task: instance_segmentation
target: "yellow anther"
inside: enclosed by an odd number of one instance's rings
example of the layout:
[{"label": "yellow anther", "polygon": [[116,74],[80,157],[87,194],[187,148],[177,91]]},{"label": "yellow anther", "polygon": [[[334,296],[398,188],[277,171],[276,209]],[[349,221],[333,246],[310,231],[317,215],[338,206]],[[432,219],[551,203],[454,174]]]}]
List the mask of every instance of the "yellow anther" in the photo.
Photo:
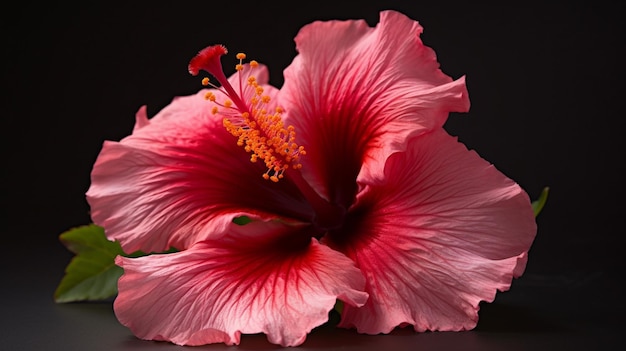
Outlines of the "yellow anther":
[{"label": "yellow anther", "polygon": [[215,101],[215,94],[214,96],[213,92],[210,91],[205,94],[205,99],[213,102]]},{"label": "yellow anther", "polygon": [[[269,105],[272,100],[269,95],[264,95],[264,89],[253,75],[246,77],[247,85],[255,90],[249,93],[250,89],[241,87],[239,94],[225,82],[219,81],[228,88],[222,89],[212,84],[208,77],[202,80],[203,85],[215,88],[205,94],[205,98],[213,103],[210,110],[212,114],[225,113],[222,120],[224,128],[236,138],[236,144],[250,154],[250,162],[262,162],[266,168],[262,178],[276,182],[285,177],[284,173],[291,168],[298,169],[302,167],[299,161],[300,156],[305,154],[304,148],[295,144],[296,134],[294,127],[285,125],[282,120],[281,115],[283,108]],[[235,67],[239,74],[240,81],[245,78],[241,76],[244,66],[243,60],[247,57],[243,52],[236,55],[239,62]],[[251,60],[249,64],[252,69],[260,66],[257,61]],[[219,92],[227,96],[218,102],[215,95]],[[244,96],[240,96],[244,91],[248,93]],[[228,112],[221,109],[228,109]]]}]

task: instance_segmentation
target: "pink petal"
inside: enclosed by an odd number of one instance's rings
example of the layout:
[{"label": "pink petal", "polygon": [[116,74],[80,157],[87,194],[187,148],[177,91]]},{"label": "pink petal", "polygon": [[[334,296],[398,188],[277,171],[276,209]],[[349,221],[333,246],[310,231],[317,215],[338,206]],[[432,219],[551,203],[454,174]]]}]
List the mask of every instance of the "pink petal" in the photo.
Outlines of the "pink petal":
[{"label": "pink petal", "polygon": [[395,11],[383,11],[377,28],[369,28],[364,20],[316,22],[304,27],[295,39],[299,54],[285,71],[285,83],[280,93],[281,102],[289,114],[288,123],[295,125],[299,143],[306,146],[307,156],[302,159],[303,171],[325,197],[346,204],[351,202],[356,191],[356,179],[358,174],[371,180],[381,178],[385,159],[394,152],[404,150],[407,137],[443,126],[450,111],[468,111],[469,103],[464,77],[455,81],[441,72],[434,51],[424,45],[419,37],[423,28],[416,22]]},{"label": "pink petal", "polygon": [[[114,303],[115,312],[120,322],[130,328],[141,339],[170,341],[180,345],[200,345],[212,343],[240,344],[240,334],[266,333],[270,342],[286,346],[300,345],[311,330],[327,321],[329,312],[338,298],[350,305],[362,306],[368,295],[363,292],[364,278],[348,258],[309,238],[301,229],[286,231],[273,224],[274,233],[260,233],[258,228],[268,228],[268,222],[258,225],[248,224],[242,233],[229,234],[218,241],[205,241],[196,244],[189,249],[175,254],[145,256],[137,259],[118,257],[116,263],[125,269],[119,283],[119,294]],[[301,238],[286,243],[285,239]]]},{"label": "pink petal", "polygon": [[[251,163],[249,154],[236,144],[236,139],[224,129],[220,115],[211,115],[211,103],[204,99],[205,90],[195,95],[177,98],[148,122],[139,111],[135,133],[119,142],[105,142],[92,171],[92,183],[87,195],[93,221],[104,228],[110,240],[119,240],[126,253],[141,250],[147,252],[165,251],[171,246],[182,250],[195,242],[225,232],[234,217],[245,215],[267,218],[281,216],[288,220],[309,220],[313,212],[295,186],[287,181],[276,185],[261,178],[266,169],[260,164]],[[258,79],[267,81],[266,69],[261,69]],[[271,87],[265,86],[268,93],[273,94]]]},{"label": "pink petal", "polygon": [[137,131],[150,123],[147,116],[147,105],[142,105],[136,114],[136,121],[133,129],[133,133],[136,133]]},{"label": "pink petal", "polygon": [[493,301],[497,290],[504,291],[509,288],[512,278],[523,272],[528,250],[534,240],[536,225],[528,196],[518,185],[501,173],[494,167],[441,130],[436,130],[410,140],[406,152],[391,155],[385,168],[386,183],[366,187],[360,194],[355,205],[350,211],[347,228],[330,236],[329,244],[353,259],[366,277],[370,300],[360,309],[345,307],[341,327],[357,327],[360,332],[374,334],[388,332],[398,325],[411,324],[417,331],[434,330],[465,330],[474,328],[477,322],[480,300]]}]

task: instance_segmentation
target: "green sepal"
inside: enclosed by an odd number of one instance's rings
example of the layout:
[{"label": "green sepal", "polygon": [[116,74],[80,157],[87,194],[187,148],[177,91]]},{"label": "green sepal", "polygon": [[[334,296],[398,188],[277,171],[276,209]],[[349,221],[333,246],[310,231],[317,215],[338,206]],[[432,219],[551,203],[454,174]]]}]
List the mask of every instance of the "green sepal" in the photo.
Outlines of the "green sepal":
[{"label": "green sepal", "polygon": [[136,251],[130,254],[125,254],[124,252],[123,256],[130,258],[136,258],[153,254],[166,254],[179,252],[179,250],[175,248],[170,248],[169,250],[162,252],[158,252],[146,253],[142,251]]},{"label": "green sepal", "polygon": [[124,253],[118,242],[109,241],[105,236],[103,228],[92,224],[70,229],[59,236],[60,241],[71,251],[76,254],[65,269],[65,274],[57,288],[54,294],[54,298],[57,303],[64,303],[76,301],[92,301],[103,300],[114,296],[117,292],[117,281],[124,271],[114,263],[115,257]]},{"label": "green sepal", "polygon": [[248,216],[241,216],[233,218],[232,222],[236,224],[242,226],[252,222],[252,218],[251,220]]},{"label": "green sepal", "polygon": [[335,307],[334,305],[334,310],[340,315],[342,314],[344,306],[343,302],[340,300],[336,300]]},{"label": "green sepal", "polygon": [[544,207],[548,197],[549,191],[549,187],[544,187],[538,199],[534,201],[531,203],[534,213],[535,217],[537,217]]}]

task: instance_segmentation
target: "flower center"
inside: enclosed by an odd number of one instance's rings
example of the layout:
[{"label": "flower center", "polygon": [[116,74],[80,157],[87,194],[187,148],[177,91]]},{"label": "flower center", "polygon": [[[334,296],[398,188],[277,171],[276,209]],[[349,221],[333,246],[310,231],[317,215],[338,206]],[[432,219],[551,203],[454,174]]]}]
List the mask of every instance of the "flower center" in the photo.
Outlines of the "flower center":
[{"label": "flower center", "polygon": [[[199,52],[189,63],[189,72],[194,76],[198,74],[200,70],[205,70],[218,80],[222,87],[214,86],[207,77],[203,79],[202,84],[206,86],[210,86],[227,96],[225,100],[220,99],[212,92],[206,93],[206,99],[214,103],[211,113],[224,115],[223,124],[227,131],[237,138],[237,144],[251,154],[250,162],[262,161],[268,170],[263,174],[263,178],[278,182],[289,168],[298,169],[302,167],[299,161],[299,157],[306,154],[303,146],[298,146],[295,141],[296,133],[293,126],[284,126],[281,115],[283,111],[279,106],[273,107],[270,96],[264,93],[264,89],[257,81],[255,76],[250,73],[244,83],[244,67],[243,60],[247,57],[242,53],[237,54],[238,63],[235,67],[239,78],[239,91],[237,92],[230,83],[223,72],[220,57],[228,52],[223,45],[214,45],[206,48]],[[254,70],[259,64],[253,60],[249,62],[249,69]]]},{"label": "flower center", "polygon": [[237,138],[237,143],[250,153],[250,162],[264,161],[267,171],[263,174],[264,178],[277,182],[288,174],[287,179],[296,186],[311,206],[313,211],[310,220],[321,236],[325,231],[342,226],[346,210],[343,206],[329,202],[324,198],[305,180],[300,171],[301,165],[298,158],[306,154],[304,147],[296,145],[296,134],[293,126],[285,126],[281,118],[282,108],[272,104],[270,96],[266,94],[251,71],[260,65],[255,61],[250,61],[247,67],[242,63],[246,56],[242,53],[236,54],[240,62],[235,66],[238,73],[238,91],[232,86],[223,72],[220,57],[228,52],[223,45],[213,45],[202,50],[189,62],[188,70],[195,77],[201,69],[212,75],[222,85],[219,87],[212,84],[208,78],[203,78],[203,85],[212,87],[227,98],[217,95],[211,91],[206,94],[206,99],[213,103],[212,113],[222,115],[225,129]]}]

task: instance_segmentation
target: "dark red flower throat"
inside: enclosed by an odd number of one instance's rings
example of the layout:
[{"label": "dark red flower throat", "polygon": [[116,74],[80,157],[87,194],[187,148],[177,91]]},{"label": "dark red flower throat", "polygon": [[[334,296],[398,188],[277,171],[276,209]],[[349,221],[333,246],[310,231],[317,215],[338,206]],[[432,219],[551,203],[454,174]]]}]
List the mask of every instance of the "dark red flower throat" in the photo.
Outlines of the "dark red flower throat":
[{"label": "dark red flower throat", "polygon": [[[212,92],[208,92],[205,98],[213,103],[211,113],[223,115],[223,124],[227,131],[237,138],[237,144],[250,153],[250,161],[254,163],[262,161],[268,169],[262,175],[265,179],[277,182],[284,178],[294,184],[312,208],[311,218],[305,218],[313,224],[320,237],[328,231],[339,228],[343,224],[346,211],[345,207],[331,203],[319,195],[303,177],[300,171],[302,165],[299,161],[301,156],[306,155],[305,147],[296,144],[296,132],[294,126],[285,126],[282,120],[283,109],[279,106],[271,105],[271,97],[264,93],[264,89],[251,74],[244,80],[243,72],[245,67],[243,61],[247,55],[238,52],[239,63],[235,66],[239,76],[239,92],[232,86],[223,71],[220,58],[229,51],[225,47],[219,44],[202,49],[188,64],[188,71],[195,76],[203,69],[216,79],[221,86],[213,85],[207,77],[202,80],[203,85],[210,86],[224,95],[226,99],[217,96]],[[248,63],[250,70],[257,68],[259,64],[253,60]]]}]

